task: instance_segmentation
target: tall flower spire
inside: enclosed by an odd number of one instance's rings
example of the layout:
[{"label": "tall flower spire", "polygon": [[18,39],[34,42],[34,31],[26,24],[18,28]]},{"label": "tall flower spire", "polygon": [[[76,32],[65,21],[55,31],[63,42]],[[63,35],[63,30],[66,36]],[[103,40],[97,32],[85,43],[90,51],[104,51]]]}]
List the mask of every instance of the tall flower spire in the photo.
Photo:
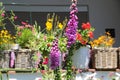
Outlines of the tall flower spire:
[{"label": "tall flower spire", "polygon": [[75,46],[71,46],[76,42],[77,31],[78,25],[78,18],[76,14],[77,14],[78,10],[76,6],[77,2],[77,0],[72,0],[72,5],[70,7],[70,18],[67,25],[66,32],[65,34],[68,40],[67,45],[68,50],[68,54],[66,60],[66,64],[67,76],[67,80],[73,80],[73,76],[71,68],[72,68],[72,61],[71,57],[73,54],[73,47]]},{"label": "tall flower spire", "polygon": [[77,6],[76,8],[77,0],[72,0],[72,5],[70,7],[70,11],[71,9],[70,14],[70,18],[68,22],[66,31],[66,35],[68,39],[67,47],[69,48],[71,45],[75,43],[76,39],[76,33],[78,26],[78,18],[76,14],[78,11]]},{"label": "tall flower spire", "polygon": [[58,47],[58,40],[57,39],[53,41],[53,43],[50,53],[50,63],[51,69],[55,70],[56,68],[60,66],[60,51]]}]

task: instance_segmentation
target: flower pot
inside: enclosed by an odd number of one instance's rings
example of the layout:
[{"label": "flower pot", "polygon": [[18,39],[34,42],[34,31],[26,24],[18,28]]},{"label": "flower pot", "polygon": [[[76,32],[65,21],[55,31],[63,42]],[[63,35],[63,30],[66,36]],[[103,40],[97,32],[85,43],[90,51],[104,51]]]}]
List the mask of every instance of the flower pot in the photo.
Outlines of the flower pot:
[{"label": "flower pot", "polygon": [[90,49],[87,47],[80,47],[79,49],[74,51],[74,53],[72,57],[73,62],[73,66],[75,66],[77,68],[83,69],[87,69],[88,67],[90,55],[89,51],[90,53]]}]

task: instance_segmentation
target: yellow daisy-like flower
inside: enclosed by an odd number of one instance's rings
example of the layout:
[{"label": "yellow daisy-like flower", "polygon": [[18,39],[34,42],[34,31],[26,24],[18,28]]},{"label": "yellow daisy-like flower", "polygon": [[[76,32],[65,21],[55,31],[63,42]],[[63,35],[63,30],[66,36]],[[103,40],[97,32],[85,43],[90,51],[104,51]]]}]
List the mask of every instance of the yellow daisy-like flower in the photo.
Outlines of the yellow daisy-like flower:
[{"label": "yellow daisy-like flower", "polygon": [[4,34],[4,30],[3,31],[2,29],[1,34]]},{"label": "yellow daisy-like flower", "polygon": [[7,43],[8,41],[5,39],[2,40],[3,43]]},{"label": "yellow daisy-like flower", "polygon": [[8,38],[8,35],[4,35],[4,38]]},{"label": "yellow daisy-like flower", "polygon": [[4,30],[4,34],[8,34],[8,31],[6,30]]},{"label": "yellow daisy-like flower", "polygon": [[48,21],[46,23],[46,28],[49,32],[52,28],[52,23]]},{"label": "yellow daisy-like flower", "polygon": [[61,30],[63,27],[64,26],[60,23],[59,22],[58,26]]},{"label": "yellow daisy-like flower", "polygon": [[93,47],[95,46],[93,45],[95,45],[99,47],[112,47],[115,41],[114,42],[114,38],[111,37],[109,32],[106,32],[106,34],[99,37],[97,37],[99,38],[91,42],[95,43],[90,45],[94,46]]}]

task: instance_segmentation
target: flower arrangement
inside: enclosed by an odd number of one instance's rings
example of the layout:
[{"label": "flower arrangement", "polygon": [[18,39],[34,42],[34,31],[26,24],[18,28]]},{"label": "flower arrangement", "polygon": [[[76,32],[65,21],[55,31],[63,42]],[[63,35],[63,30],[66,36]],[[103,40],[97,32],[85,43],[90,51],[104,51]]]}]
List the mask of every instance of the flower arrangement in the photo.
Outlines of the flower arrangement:
[{"label": "flower arrangement", "polygon": [[73,78],[73,74],[71,69],[72,67],[72,57],[71,57],[73,54],[74,45],[76,41],[76,38],[77,34],[76,36],[78,25],[78,18],[76,14],[77,14],[78,10],[76,4],[77,4],[77,0],[72,0],[72,5],[70,7],[71,11],[70,12],[70,18],[68,22],[65,34],[67,38],[67,45],[68,51],[68,55],[66,59],[66,66],[67,74],[66,75],[67,79],[65,80],[72,80]]},{"label": "flower arrangement", "polygon": [[28,43],[27,46],[28,47],[32,50],[37,51],[39,51],[39,47],[41,44],[41,38],[43,38],[43,34],[42,34],[40,26],[36,23],[38,22],[35,22],[33,26],[32,25],[30,30],[32,31],[32,35],[31,39],[28,40],[29,45]]},{"label": "flower arrangement", "polygon": [[79,48],[81,46],[87,46],[85,45],[90,44],[90,39],[93,39],[94,35],[93,34],[94,29],[95,31],[94,27],[91,27],[91,25],[88,21],[87,23],[82,23],[81,29],[78,29],[76,39],[76,47]]},{"label": "flower arrangement", "polygon": [[20,47],[24,48],[28,48],[27,44],[28,45],[29,44],[29,40],[33,38],[33,26],[29,25],[28,23],[22,22],[21,21],[22,25],[23,26],[17,26],[16,29],[16,38],[15,43],[17,43],[21,46]]},{"label": "flower arrangement", "polygon": [[92,47],[94,48],[95,47],[112,47],[115,41],[114,38],[112,38],[110,33],[108,32],[104,33],[106,34],[100,36],[96,39],[94,39],[94,40],[90,42]]},{"label": "flower arrangement", "polygon": [[67,80],[72,79],[73,77],[73,73],[71,69],[72,67],[72,56],[75,54],[73,53],[74,51],[75,50],[81,47],[82,46],[87,46],[85,45],[89,44],[91,38],[92,40],[93,36],[93,31],[96,30],[92,27],[91,26],[89,22],[85,23],[82,23],[82,25],[81,29],[78,29],[78,19],[77,14],[78,10],[76,4],[77,4],[77,0],[72,0],[72,5],[70,7],[71,11],[70,12],[70,18],[67,25],[66,31],[67,43],[68,53],[66,61],[67,76]]},{"label": "flower arrangement", "polygon": [[56,39],[58,39],[58,46],[59,48],[62,53],[67,51],[66,45],[67,43],[66,39],[67,40],[65,36],[64,37],[63,32],[67,22],[67,21],[66,17],[65,20],[61,22],[58,20],[58,16],[53,13],[52,16],[49,14],[48,13],[46,24],[46,32],[42,32],[42,34],[40,34],[41,39],[40,37],[41,46],[40,44],[39,47],[39,48],[42,53],[43,51],[43,55],[48,56],[50,52],[51,46],[52,48],[53,41]]},{"label": "flower arrangement", "polygon": [[[47,31],[42,32],[42,30],[39,36],[39,40],[40,42],[39,46],[38,46],[41,53],[43,57],[43,61],[44,59],[48,59],[49,58],[50,60],[50,69],[52,69],[54,74],[57,74],[54,77],[55,80],[61,80],[60,76],[61,76],[59,72],[60,61],[61,53],[67,52],[67,48],[66,43],[67,45],[67,39],[64,35],[64,31],[67,21],[66,17],[62,22],[59,21],[59,17],[53,13],[52,15],[48,14],[46,23],[46,27],[45,30]],[[42,62],[42,66],[44,67],[44,70],[48,70],[49,68],[45,67],[48,66],[48,61],[47,64],[43,64]]]},{"label": "flower arrangement", "polygon": [[6,24],[8,24],[4,22],[7,20],[10,21],[13,25],[14,27],[14,20],[18,19],[17,18],[17,16],[15,16],[15,15],[12,10],[8,15],[4,9],[3,4],[4,3],[0,2],[0,50],[10,49],[12,47],[9,45],[14,43],[15,36],[12,35],[9,30],[6,29]]},{"label": "flower arrangement", "polygon": [[3,50],[7,49],[5,50],[10,49],[10,44],[14,43],[14,41],[15,37],[10,34],[8,30],[4,29],[0,31],[0,51]]}]

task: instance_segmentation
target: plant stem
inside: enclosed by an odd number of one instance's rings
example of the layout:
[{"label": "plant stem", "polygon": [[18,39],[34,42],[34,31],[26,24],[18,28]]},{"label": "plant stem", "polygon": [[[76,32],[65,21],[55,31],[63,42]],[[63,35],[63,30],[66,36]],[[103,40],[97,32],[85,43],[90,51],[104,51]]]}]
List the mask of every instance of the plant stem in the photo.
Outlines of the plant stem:
[{"label": "plant stem", "polygon": [[67,50],[69,50],[68,53],[68,55],[66,59],[66,63],[67,75],[67,80],[73,80],[73,75],[71,67],[72,69],[72,57],[74,48],[73,45]]},{"label": "plant stem", "polygon": [[55,79],[53,80],[61,80],[60,69],[58,68],[57,67],[54,71]]},{"label": "plant stem", "polygon": [[2,72],[0,72],[0,80],[4,80],[2,78]]}]

